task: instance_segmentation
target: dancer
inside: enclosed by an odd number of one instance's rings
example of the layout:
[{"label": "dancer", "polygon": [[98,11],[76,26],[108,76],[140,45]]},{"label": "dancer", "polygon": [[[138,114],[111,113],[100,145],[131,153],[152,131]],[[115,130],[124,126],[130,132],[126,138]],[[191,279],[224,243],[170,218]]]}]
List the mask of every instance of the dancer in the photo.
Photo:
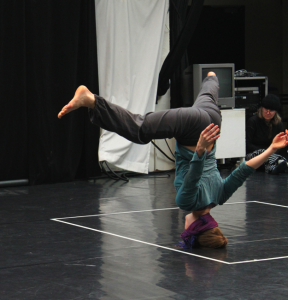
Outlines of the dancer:
[{"label": "dancer", "polygon": [[182,235],[184,242],[184,248],[191,248],[198,245],[215,248],[225,246],[227,242],[217,224],[210,214],[210,209],[219,204],[225,203],[237,189],[258,166],[259,162],[263,163],[281,142],[285,144],[287,135],[282,133],[276,137],[269,149],[246,163],[242,163],[229,177],[223,180],[218,170],[215,155],[216,148],[215,142],[219,137],[221,122],[221,113],[217,105],[219,84],[215,73],[209,72],[203,83],[199,94],[193,106],[188,108],[181,108],[149,113],[142,115],[134,114],[119,106],[108,102],[101,97],[92,94],[85,86],[81,86],[77,89],[73,99],[64,107],[58,115],[58,119],[80,107],[88,107],[91,122],[107,130],[112,131],[135,143],[146,144],[153,139],[176,138],[175,156],[176,172],[174,184],[177,192],[176,203],[181,209],[193,212],[186,216],[185,229]]}]

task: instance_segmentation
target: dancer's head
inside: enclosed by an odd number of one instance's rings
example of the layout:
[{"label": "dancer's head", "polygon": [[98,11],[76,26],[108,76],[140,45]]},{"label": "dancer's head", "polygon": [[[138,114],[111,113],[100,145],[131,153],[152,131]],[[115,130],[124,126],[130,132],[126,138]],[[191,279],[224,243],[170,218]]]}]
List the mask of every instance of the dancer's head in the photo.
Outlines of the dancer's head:
[{"label": "dancer's head", "polygon": [[257,113],[259,117],[264,119],[267,121],[271,122],[276,125],[278,123],[282,120],[281,119],[278,113],[281,107],[280,99],[275,95],[271,94],[268,94],[268,95],[264,97],[261,103],[261,107],[259,108]]},{"label": "dancer's head", "polygon": [[[219,229],[218,224],[210,214],[209,212],[203,215],[198,212],[193,212],[195,213],[188,214],[185,219],[185,231],[180,235],[184,242],[180,242],[179,246],[183,247],[185,249],[189,249],[198,247],[205,248],[219,248],[224,247],[228,244],[228,239],[224,236],[221,230]],[[194,218],[196,215],[196,221]]]},{"label": "dancer's head", "polygon": [[199,235],[197,239],[197,243],[199,247],[208,248],[221,248],[226,246],[228,242],[228,240],[223,234],[219,227],[215,227],[215,228],[205,231]]}]

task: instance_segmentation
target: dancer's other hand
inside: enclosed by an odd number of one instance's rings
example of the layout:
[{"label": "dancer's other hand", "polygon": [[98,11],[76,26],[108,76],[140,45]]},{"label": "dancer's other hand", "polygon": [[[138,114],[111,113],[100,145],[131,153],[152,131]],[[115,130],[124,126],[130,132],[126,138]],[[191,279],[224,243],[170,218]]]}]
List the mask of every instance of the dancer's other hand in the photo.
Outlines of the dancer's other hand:
[{"label": "dancer's other hand", "polygon": [[203,154],[206,148],[213,144],[214,144],[215,140],[216,140],[221,136],[218,133],[220,129],[219,129],[218,125],[215,125],[212,123],[204,129],[201,133],[196,147],[196,151],[199,157]]},{"label": "dancer's other hand", "polygon": [[275,136],[270,146],[273,151],[275,151],[281,148],[283,148],[287,146],[288,144],[288,132],[286,128],[285,133],[283,132],[280,133]]}]

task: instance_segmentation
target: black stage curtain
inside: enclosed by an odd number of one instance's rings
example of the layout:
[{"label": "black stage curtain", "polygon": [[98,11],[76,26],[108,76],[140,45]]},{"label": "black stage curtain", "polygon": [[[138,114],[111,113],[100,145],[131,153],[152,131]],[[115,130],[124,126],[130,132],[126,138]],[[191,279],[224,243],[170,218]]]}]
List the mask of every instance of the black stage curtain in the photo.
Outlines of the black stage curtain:
[{"label": "black stage curtain", "polygon": [[0,156],[0,181],[4,180],[28,178],[28,174],[27,123],[27,113],[26,108],[27,104],[25,78],[25,69],[26,65],[25,60],[25,1],[8,1],[2,0],[0,3],[0,63],[0,135],[1,139]]},{"label": "black stage curtain", "polygon": [[169,78],[170,80],[171,108],[183,107],[183,101],[181,93],[181,82],[184,70],[189,66],[188,56],[186,50],[192,37],[200,16],[204,1],[205,0],[194,0],[190,6],[188,6],[188,0],[179,1],[175,0],[170,0],[169,4],[170,38],[170,51],[163,64],[159,74],[157,95],[160,96],[165,94],[169,87]]},{"label": "black stage curtain", "polygon": [[101,173],[98,162],[98,152],[99,128],[89,123],[87,109],[82,108],[58,120],[57,115],[63,106],[72,98],[77,87],[82,84],[87,86],[93,93],[98,93],[98,81],[95,16],[94,0],[60,0],[56,1],[44,0],[40,1],[28,0],[1,0],[0,18],[1,26],[0,31],[1,39],[0,56],[1,61],[0,84],[1,121],[0,180],[10,180],[28,178],[30,184],[50,183],[68,181],[96,176]]}]

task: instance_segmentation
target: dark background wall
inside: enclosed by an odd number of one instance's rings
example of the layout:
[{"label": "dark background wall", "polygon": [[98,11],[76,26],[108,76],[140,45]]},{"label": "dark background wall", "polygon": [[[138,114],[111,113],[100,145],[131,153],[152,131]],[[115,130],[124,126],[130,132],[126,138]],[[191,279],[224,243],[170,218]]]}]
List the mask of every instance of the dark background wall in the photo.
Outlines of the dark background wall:
[{"label": "dark background wall", "polygon": [[[268,92],[279,95],[282,102],[282,108],[281,115],[286,127],[288,123],[288,11],[288,0],[235,0],[231,1],[227,0],[205,0],[200,19],[195,33],[187,49],[190,63],[213,63],[234,62],[236,70],[243,69],[263,75],[268,77]],[[185,82],[191,80],[184,75]]]},{"label": "dark background wall", "polygon": [[0,181],[28,178],[31,184],[49,183],[73,180],[79,178],[87,178],[99,174],[98,153],[99,128],[89,125],[86,109],[80,109],[62,120],[57,120],[57,114],[61,109],[73,96],[78,85],[83,84],[89,87],[93,92],[98,93],[98,80],[94,0],[74,0],[44,1],[22,0],[0,0],[0,37],[1,41],[0,54],[0,126],[1,130],[0,167]]},{"label": "dark background wall", "polygon": [[282,69],[282,73],[283,81],[282,79],[283,88],[283,92],[284,94],[288,94],[288,0],[284,0],[283,2],[282,0],[282,29],[283,27],[282,35],[283,45],[282,49],[283,49],[282,53],[283,57]]},{"label": "dark background wall", "polygon": [[[288,0],[235,0],[231,1],[227,0],[205,0],[205,6],[219,8],[235,6],[243,6],[245,15],[244,26],[244,50],[245,62],[243,67],[249,71],[261,73],[269,78],[269,88],[276,93],[283,94],[288,94],[287,53],[288,53],[287,42],[288,37],[287,33],[288,5]],[[230,39],[231,41],[239,39],[239,36],[231,30]],[[232,24],[231,29],[244,20],[236,18],[234,18],[235,25]],[[217,37],[221,38],[221,32],[219,32]],[[212,29],[215,25],[211,24]],[[207,23],[211,21],[207,19]]]},{"label": "dark background wall", "polygon": [[235,70],[245,68],[245,6],[211,6],[205,5],[205,1],[200,18],[193,36],[187,50],[190,64],[213,63],[235,63]]}]

